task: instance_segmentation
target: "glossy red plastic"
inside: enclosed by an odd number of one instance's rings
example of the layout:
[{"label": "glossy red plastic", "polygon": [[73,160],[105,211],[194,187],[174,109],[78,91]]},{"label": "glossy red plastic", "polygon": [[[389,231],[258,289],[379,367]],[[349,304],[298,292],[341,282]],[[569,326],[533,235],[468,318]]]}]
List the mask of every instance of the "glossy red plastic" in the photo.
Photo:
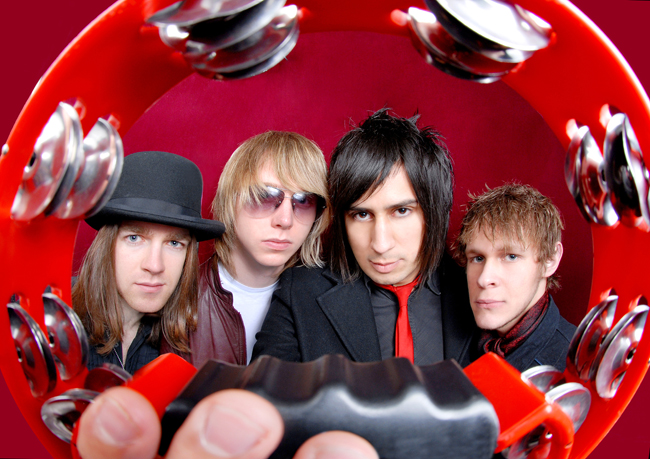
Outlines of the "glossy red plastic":
[{"label": "glossy red plastic", "polygon": [[[98,117],[108,116],[123,136],[146,109],[172,87],[191,73],[183,58],[160,42],[156,28],[145,24],[145,19],[159,9],[171,4],[173,0],[120,0],[94,21],[71,43],[50,68],[24,107],[7,141],[8,152],[0,158],[0,278],[0,298],[8,300],[13,293],[19,295],[21,303],[44,330],[42,294],[48,284],[69,304],[73,247],[78,221],[39,217],[26,224],[10,219],[10,209],[35,141],[48,118],[60,101],[76,100],[76,107],[80,113],[84,132],[88,132]],[[605,130],[601,120],[603,109],[612,106],[627,114],[636,133],[642,150],[650,151],[650,103],[639,82],[623,58],[603,34],[569,2],[560,0],[521,0],[517,3],[552,24],[554,34],[549,47],[539,52],[503,79],[539,112],[566,148],[569,144],[573,120],[588,125],[599,146],[603,143]],[[634,307],[639,296],[650,297],[644,261],[650,253],[650,233],[621,225],[608,228],[593,224],[594,262],[590,307],[595,305],[614,287],[620,298],[615,321]],[[425,8],[423,1],[385,0],[300,0],[295,3],[301,7],[301,33],[342,30],[360,30],[407,36],[407,28],[393,21],[391,14],[395,9],[405,11],[411,6]],[[592,409],[576,436],[568,457],[585,458],[621,415],[646,373],[650,352],[650,337],[644,336],[616,396],[610,400],[600,399],[592,389]],[[54,457],[70,457],[69,447],[51,434],[39,419],[40,408],[44,400],[33,398],[16,357],[6,314],[0,314],[0,368],[11,392],[32,428]],[[82,384],[84,373],[67,382],[60,381],[48,398]],[[496,381],[507,376],[496,370],[489,376]],[[636,258],[618,256],[626,253],[636,253]]]}]

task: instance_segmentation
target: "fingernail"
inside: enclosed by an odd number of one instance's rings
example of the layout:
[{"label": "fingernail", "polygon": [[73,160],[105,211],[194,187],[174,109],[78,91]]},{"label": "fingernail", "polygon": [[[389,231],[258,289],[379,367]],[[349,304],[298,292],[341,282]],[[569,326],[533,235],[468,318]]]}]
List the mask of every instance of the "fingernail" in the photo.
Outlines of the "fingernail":
[{"label": "fingernail", "polygon": [[229,457],[243,454],[250,450],[268,434],[267,429],[261,426],[256,422],[239,411],[226,406],[218,405],[213,405],[210,411],[202,439],[202,443],[208,452],[221,457]]},{"label": "fingernail", "polygon": [[341,445],[322,445],[313,450],[313,459],[369,459],[370,456],[361,450]]},{"label": "fingernail", "polygon": [[106,399],[99,402],[101,404],[96,415],[96,421],[94,427],[95,434],[99,440],[109,445],[122,446],[131,442],[141,433],[141,429],[133,420],[124,408],[117,402],[111,399]]}]

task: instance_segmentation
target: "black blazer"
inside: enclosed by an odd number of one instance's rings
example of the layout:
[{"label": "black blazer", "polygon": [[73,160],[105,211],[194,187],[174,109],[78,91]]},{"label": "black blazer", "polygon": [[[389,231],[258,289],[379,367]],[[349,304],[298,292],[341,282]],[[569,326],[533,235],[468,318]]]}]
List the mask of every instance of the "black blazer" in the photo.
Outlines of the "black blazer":
[{"label": "black blazer", "polygon": [[[368,362],[381,360],[380,346],[369,292],[362,279],[349,283],[344,283],[340,276],[327,269],[297,267],[285,271],[280,278],[280,287],[274,294],[271,305],[256,342],[253,352],[253,359],[261,355],[271,355],[283,360],[301,362],[311,361],[327,354],[340,354],[353,361]],[[476,326],[469,303],[465,273],[446,255],[438,270],[441,292],[444,358],[468,361],[466,356]]]}]

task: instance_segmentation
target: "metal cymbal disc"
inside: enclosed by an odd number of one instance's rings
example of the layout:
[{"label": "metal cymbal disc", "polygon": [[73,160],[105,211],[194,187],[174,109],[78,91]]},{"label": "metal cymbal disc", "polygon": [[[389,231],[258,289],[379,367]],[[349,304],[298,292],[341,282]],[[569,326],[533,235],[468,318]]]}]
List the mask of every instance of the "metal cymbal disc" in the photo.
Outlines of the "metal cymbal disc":
[{"label": "metal cymbal disc", "polygon": [[277,16],[284,5],[286,0],[264,0],[258,4],[235,15],[224,18],[217,18],[196,24],[189,29],[189,37],[186,41],[184,53],[187,53],[189,59],[194,59],[220,49],[228,48],[246,39],[266,26]]},{"label": "metal cymbal disc", "polygon": [[297,14],[299,9],[294,5],[290,5],[283,8],[270,24],[247,39],[231,47],[213,52],[199,60],[192,62],[192,66],[198,70],[212,71],[218,73],[228,73],[246,69],[265,61],[271,57],[276,51],[294,38],[295,31],[298,27]]},{"label": "metal cymbal disc", "polygon": [[565,179],[568,187],[579,209],[587,221],[609,226],[613,225],[618,221],[618,217],[611,203],[603,177],[602,169],[603,165],[603,158],[599,148],[590,132],[588,126],[580,126],[578,130],[574,135],[567,151],[565,166]]},{"label": "metal cymbal disc", "polygon": [[289,39],[284,42],[281,47],[277,48],[268,60],[252,66],[238,71],[219,73],[215,74],[214,78],[220,80],[234,80],[248,78],[255,76],[267,71],[281,62],[292,51],[296,44],[299,36],[299,28],[292,29]]},{"label": "metal cymbal disc", "polygon": [[186,43],[190,36],[188,28],[177,26],[173,24],[159,26],[159,35],[162,42],[173,49],[180,52],[185,52],[186,48]]},{"label": "metal cymbal disc", "polygon": [[542,458],[546,458],[550,452],[550,441],[548,436],[549,432],[545,425],[541,424],[525,435],[510,446],[507,449],[503,450],[501,454],[508,459],[524,459],[530,456],[540,459]]},{"label": "metal cymbal disc", "polygon": [[95,208],[100,207],[109,199],[119,179],[123,162],[124,155],[122,143],[118,133],[110,123],[103,119],[99,119],[83,141],[83,147],[85,158],[83,168],[73,186],[69,195],[53,214],[57,218],[68,219],[82,217],[87,218],[88,214],[92,215]]},{"label": "metal cymbal disc", "polygon": [[573,369],[578,377],[585,381],[589,380],[590,369],[604,341],[612,326],[618,299],[618,295],[611,295],[590,310],[580,323],[571,341],[567,355],[567,363],[569,368]]},{"label": "metal cymbal disc", "polygon": [[434,15],[430,12],[411,7],[409,11],[409,29],[413,46],[424,59],[426,63],[454,77],[479,83],[492,83],[498,80],[508,72],[499,72],[488,75],[483,75],[469,70],[463,65],[448,56],[452,55],[459,56],[456,50],[460,49],[463,54],[468,48],[458,44],[436,20]]},{"label": "metal cymbal disc", "polygon": [[219,17],[230,16],[252,7],[263,0],[184,0],[173,4],[157,12],[146,20],[148,23],[158,26],[170,25],[183,26],[190,26],[203,21]]},{"label": "metal cymbal disc", "polygon": [[547,400],[558,404],[562,410],[566,413],[573,423],[574,432],[578,431],[586,418],[590,408],[591,400],[591,395],[588,389],[578,383],[570,382],[558,386],[551,389],[546,395]]},{"label": "metal cymbal disc", "polygon": [[[569,418],[572,422],[575,432],[579,429],[586,418],[591,404],[591,394],[586,388],[577,383],[563,383],[552,388],[545,394],[547,402],[552,403],[556,403]],[[510,447],[503,451],[503,455],[509,459],[524,459],[530,457],[534,457],[539,459],[548,457],[550,453],[551,447],[550,439],[551,435],[545,424],[541,424],[511,445]]]},{"label": "metal cymbal disc", "polygon": [[57,206],[62,194],[68,194],[83,159],[81,148],[83,133],[78,114],[73,107],[65,103],[59,103],[56,110],[50,117],[40,134],[35,144],[33,154],[24,170],[22,181],[14,200],[11,211],[12,219],[22,221],[29,221],[45,211]]},{"label": "metal cymbal disc", "polygon": [[46,401],[41,408],[41,417],[44,423],[52,433],[60,439],[68,443],[71,442],[74,425],[81,415],[98,394],[97,392],[76,388],[67,391]]},{"label": "metal cymbal disc", "polygon": [[[409,28],[414,46],[427,62],[452,75],[465,79],[479,80],[481,82],[490,82],[495,81],[518,65],[514,63],[506,63],[495,61],[480,54],[460,43],[446,31],[433,13],[413,7],[408,9],[409,17]],[[473,75],[469,79],[467,74]]]},{"label": "metal cymbal disc", "polygon": [[76,313],[62,300],[57,296],[51,293],[44,293],[42,297],[44,306],[44,315],[50,346],[62,380],[68,380],[80,373],[86,366],[89,350],[88,340],[84,327]]},{"label": "metal cymbal disc", "polygon": [[115,364],[105,363],[100,367],[95,368],[89,371],[84,383],[84,387],[85,389],[100,393],[111,387],[120,386],[132,378],[131,374]]},{"label": "metal cymbal disc", "polygon": [[642,336],[649,309],[648,305],[638,305],[619,320],[612,329],[603,343],[591,368],[590,376],[600,397],[610,399],[614,397],[633,359],[634,354]]},{"label": "metal cymbal disc", "polygon": [[65,218],[72,218],[79,217],[88,218],[99,212],[110,199],[119,181],[124,161],[124,147],[120,136],[116,129],[107,121],[103,119],[99,119],[88,134],[84,140],[84,150],[86,157],[86,166],[80,178],[79,187],[79,195],[76,200],[85,205],[80,205],[76,214]]},{"label": "metal cymbal disc", "polygon": [[18,303],[8,303],[7,307],[12,335],[20,363],[32,393],[36,397],[41,397],[53,390],[57,382],[56,364],[47,339],[37,323]]},{"label": "metal cymbal disc", "polygon": [[503,62],[520,63],[532,56],[535,52],[548,46],[552,32],[551,26],[540,18],[518,6],[497,0],[425,0],[426,5],[436,16],[446,30],[458,41],[477,52],[496,61]]},{"label": "metal cymbal disc", "polygon": [[581,210],[583,205],[579,194],[578,179],[578,175],[580,154],[580,150],[585,136],[589,134],[591,138],[589,127],[581,124],[575,134],[574,134],[567,150],[567,154],[565,162],[565,181],[570,192]]},{"label": "metal cymbal disc", "polygon": [[604,174],[603,172],[604,162],[601,152],[591,134],[587,133],[584,138],[579,150],[578,186],[584,209],[591,216],[591,220],[596,223],[607,226],[613,226],[618,220],[618,215],[614,209],[609,196],[606,183],[603,178]]},{"label": "metal cymbal disc", "polygon": [[648,192],[650,188],[650,180],[648,171],[645,166],[638,141],[627,116],[623,113],[616,113],[610,119],[607,125],[604,147],[604,170],[611,201],[622,223],[631,227],[638,227],[647,231],[650,230],[650,210],[648,206]]},{"label": "metal cymbal disc", "polygon": [[527,381],[537,388],[541,392],[546,393],[553,388],[566,382],[563,373],[558,370],[554,367],[550,365],[541,365],[529,369],[521,373],[521,376],[523,380]]}]

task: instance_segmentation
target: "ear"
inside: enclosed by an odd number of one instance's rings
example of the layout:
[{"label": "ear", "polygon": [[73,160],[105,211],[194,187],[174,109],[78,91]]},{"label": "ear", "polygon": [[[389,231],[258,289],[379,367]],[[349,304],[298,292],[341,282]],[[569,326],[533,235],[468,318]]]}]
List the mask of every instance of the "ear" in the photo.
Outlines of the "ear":
[{"label": "ear", "polygon": [[555,252],[551,258],[547,260],[544,264],[543,273],[543,277],[547,278],[553,275],[557,271],[561,259],[563,254],[563,246],[561,242],[557,242],[555,249]]}]

